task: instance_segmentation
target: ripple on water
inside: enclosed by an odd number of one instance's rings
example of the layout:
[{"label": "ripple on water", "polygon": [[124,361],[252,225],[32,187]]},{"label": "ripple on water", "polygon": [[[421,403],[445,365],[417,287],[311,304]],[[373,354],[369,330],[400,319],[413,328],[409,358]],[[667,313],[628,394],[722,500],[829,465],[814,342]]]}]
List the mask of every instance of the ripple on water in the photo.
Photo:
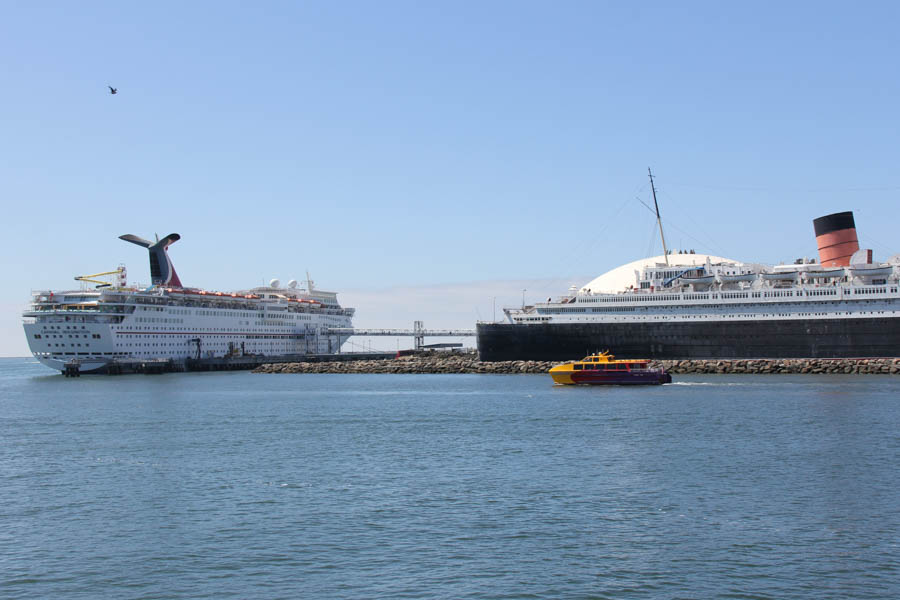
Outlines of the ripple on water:
[{"label": "ripple on water", "polygon": [[657,389],[554,388],[544,377],[472,376],[268,376],[239,373],[110,378],[47,378],[38,365],[0,363],[0,596],[14,598],[221,598],[225,597],[432,598],[745,598],[900,597],[900,507],[896,501],[900,380],[861,377],[691,376]]}]

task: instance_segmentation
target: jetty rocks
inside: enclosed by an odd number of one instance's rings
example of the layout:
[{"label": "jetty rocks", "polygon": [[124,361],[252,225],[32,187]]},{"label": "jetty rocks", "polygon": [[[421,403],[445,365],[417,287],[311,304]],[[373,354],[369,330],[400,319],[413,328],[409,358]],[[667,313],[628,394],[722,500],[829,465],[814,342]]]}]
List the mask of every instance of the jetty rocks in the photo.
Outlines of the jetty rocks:
[{"label": "jetty rocks", "polygon": [[301,362],[266,364],[254,369],[254,373],[378,373],[423,374],[479,373],[510,374],[545,374],[558,362],[538,361],[513,361],[481,362],[475,353],[434,353],[404,356],[383,359],[331,362]]},{"label": "jetty rocks", "polygon": [[[509,374],[546,374],[550,368],[562,361],[532,361],[528,360],[485,362],[479,361],[476,353],[427,352],[413,355],[371,360],[352,360],[313,362],[293,362],[264,364],[254,369],[254,373],[350,373],[441,374],[464,373]],[[900,358],[869,358],[865,359],[743,359],[721,360],[668,360],[651,362],[651,366],[664,368],[672,374],[892,374],[900,374]]]},{"label": "jetty rocks", "polygon": [[738,373],[757,374],[900,374],[900,358],[864,358],[862,359],[744,359],[722,360],[680,360],[654,361],[652,366],[661,366],[673,374],[734,374]]}]

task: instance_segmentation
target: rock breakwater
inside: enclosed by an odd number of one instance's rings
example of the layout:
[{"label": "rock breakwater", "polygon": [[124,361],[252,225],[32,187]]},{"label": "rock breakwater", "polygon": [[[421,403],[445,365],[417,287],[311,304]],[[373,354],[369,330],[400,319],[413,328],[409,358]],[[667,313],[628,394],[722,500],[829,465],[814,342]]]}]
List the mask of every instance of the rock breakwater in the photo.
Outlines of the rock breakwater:
[{"label": "rock breakwater", "polygon": [[[561,363],[553,361],[507,361],[485,362],[479,361],[476,354],[434,354],[406,356],[393,359],[323,362],[298,362],[265,364],[255,369],[256,373],[385,373],[410,374],[475,373],[511,374],[545,374],[553,366]],[[678,360],[652,361],[651,366],[664,368],[672,374],[895,374],[900,374],[900,358],[874,358],[870,359],[752,359],[730,360]]]},{"label": "rock breakwater", "polygon": [[752,359],[730,360],[686,360],[656,361],[654,366],[662,366],[673,374],[720,374],[746,373],[751,374],[900,374],[900,358],[872,358],[870,359]]},{"label": "rock breakwater", "polygon": [[476,354],[450,354],[445,356],[436,354],[424,356],[405,356],[393,359],[366,360],[338,362],[299,362],[262,365],[253,371],[259,373],[392,373],[415,374],[460,373],[533,374],[547,373],[558,362],[536,361],[517,361],[483,362],[479,361]]}]

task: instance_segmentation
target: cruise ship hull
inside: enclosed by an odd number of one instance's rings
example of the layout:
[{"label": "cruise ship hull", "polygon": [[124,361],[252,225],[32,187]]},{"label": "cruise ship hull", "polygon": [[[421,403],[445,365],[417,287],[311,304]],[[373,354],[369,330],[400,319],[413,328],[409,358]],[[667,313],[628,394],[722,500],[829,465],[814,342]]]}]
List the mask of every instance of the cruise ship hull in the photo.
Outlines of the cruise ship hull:
[{"label": "cruise ship hull", "polygon": [[36,356],[37,360],[42,364],[52,369],[62,372],[66,372],[67,364],[77,369],[78,373],[85,374],[104,373],[110,361],[104,360],[87,359],[75,362],[59,358],[53,358],[41,356]]},{"label": "cruise ship hull", "polygon": [[477,343],[480,359],[486,361],[517,360],[563,361],[577,359],[591,352],[605,349],[623,358],[686,359],[900,357],[900,318],[865,318],[751,320],[724,322],[695,321],[679,322],[559,323],[514,324],[504,323],[478,323],[477,328]]}]

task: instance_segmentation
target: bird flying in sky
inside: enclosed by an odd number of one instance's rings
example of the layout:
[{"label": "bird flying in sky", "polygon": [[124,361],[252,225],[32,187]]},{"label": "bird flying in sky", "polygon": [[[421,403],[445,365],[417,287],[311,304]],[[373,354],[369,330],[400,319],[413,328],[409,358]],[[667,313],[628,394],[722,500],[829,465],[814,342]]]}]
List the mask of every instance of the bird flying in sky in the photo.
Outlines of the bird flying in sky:
[{"label": "bird flying in sky", "polygon": [[117,88],[115,88],[111,86],[108,85],[110,92],[110,94],[114,95],[117,94]]}]

